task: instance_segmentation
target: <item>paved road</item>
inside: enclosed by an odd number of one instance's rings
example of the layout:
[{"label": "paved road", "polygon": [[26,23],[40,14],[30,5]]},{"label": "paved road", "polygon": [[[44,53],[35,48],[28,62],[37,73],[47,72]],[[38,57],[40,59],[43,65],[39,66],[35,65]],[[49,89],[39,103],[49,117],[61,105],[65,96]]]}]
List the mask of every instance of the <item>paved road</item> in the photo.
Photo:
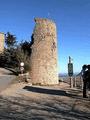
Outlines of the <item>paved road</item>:
[{"label": "paved road", "polygon": [[[14,75],[10,75],[11,72],[5,69],[1,69],[0,67],[0,91],[8,87],[8,86],[12,81],[15,77]],[[2,73],[2,71],[3,71],[3,72]]]}]

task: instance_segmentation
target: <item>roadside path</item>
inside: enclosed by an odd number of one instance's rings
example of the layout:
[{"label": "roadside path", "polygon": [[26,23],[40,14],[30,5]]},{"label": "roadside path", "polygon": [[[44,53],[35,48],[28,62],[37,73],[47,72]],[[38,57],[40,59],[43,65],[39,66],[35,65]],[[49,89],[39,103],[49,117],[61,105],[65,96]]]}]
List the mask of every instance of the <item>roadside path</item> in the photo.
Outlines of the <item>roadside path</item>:
[{"label": "roadside path", "polygon": [[12,72],[3,68],[0,68],[0,91],[1,91],[8,87],[8,86],[12,81],[15,77],[16,76],[12,75]]}]

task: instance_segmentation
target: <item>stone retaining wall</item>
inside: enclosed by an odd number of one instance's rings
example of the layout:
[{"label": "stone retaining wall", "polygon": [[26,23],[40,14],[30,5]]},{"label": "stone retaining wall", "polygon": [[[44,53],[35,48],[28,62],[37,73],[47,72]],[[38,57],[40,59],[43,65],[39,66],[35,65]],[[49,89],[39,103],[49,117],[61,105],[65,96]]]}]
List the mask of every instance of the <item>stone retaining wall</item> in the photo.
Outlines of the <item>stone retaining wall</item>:
[{"label": "stone retaining wall", "polygon": [[5,36],[4,38],[4,33],[0,33],[0,53],[3,53],[4,49],[4,40]]}]

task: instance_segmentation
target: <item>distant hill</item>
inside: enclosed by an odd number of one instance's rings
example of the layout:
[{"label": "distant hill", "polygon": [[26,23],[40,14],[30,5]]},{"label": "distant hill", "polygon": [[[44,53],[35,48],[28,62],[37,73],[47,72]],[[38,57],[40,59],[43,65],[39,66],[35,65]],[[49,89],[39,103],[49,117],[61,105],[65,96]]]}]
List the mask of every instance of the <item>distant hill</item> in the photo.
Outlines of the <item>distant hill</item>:
[{"label": "distant hill", "polygon": [[66,73],[59,73],[59,77],[67,77],[69,75]]},{"label": "distant hill", "polygon": [[[68,77],[68,73],[59,73],[59,77]],[[80,72],[76,72],[76,74],[75,72],[73,76],[81,76],[81,72],[79,73]]]}]

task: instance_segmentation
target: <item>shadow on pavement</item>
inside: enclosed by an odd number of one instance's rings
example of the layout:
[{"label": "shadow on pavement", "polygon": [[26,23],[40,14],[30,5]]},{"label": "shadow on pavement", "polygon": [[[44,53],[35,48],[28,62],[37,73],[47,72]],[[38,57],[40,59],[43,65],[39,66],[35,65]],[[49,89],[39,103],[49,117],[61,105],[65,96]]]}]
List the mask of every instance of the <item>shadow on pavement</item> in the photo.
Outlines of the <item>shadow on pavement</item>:
[{"label": "shadow on pavement", "polygon": [[37,87],[32,86],[34,87],[30,86],[26,86],[22,89],[24,89],[28,91],[39,93],[53,95],[64,96],[71,97],[71,98],[83,100],[88,101],[90,100],[90,98],[83,98],[82,95],[79,95],[80,91],[75,90],[74,89],[72,93],[72,90],[68,92],[69,91],[60,90],[50,89]]},{"label": "shadow on pavement", "polygon": [[29,86],[25,86],[23,89],[33,92],[41,93],[45,94],[58,95],[66,96],[67,95],[66,91],[60,90],[49,89],[36,87]]}]

